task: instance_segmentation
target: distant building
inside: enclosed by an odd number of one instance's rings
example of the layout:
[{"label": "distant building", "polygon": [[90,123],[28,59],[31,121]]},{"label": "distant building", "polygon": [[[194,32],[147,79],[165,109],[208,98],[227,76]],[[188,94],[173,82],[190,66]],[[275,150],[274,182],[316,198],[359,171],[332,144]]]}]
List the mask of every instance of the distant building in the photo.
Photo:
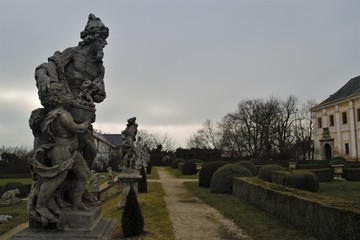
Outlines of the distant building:
[{"label": "distant building", "polygon": [[117,154],[117,152],[120,148],[122,145],[122,141],[121,134],[105,134],[99,133],[94,131],[93,134],[94,139],[97,150],[97,154],[94,161],[94,164],[101,168],[101,166],[106,165],[109,163],[113,154]]},{"label": "distant building", "polygon": [[336,156],[340,156],[344,157],[348,160],[359,161],[360,159],[360,107],[360,76],[359,76],[352,79],[336,92],[328,98],[318,105],[311,109],[314,125],[314,137],[315,159],[322,159],[327,160]]}]

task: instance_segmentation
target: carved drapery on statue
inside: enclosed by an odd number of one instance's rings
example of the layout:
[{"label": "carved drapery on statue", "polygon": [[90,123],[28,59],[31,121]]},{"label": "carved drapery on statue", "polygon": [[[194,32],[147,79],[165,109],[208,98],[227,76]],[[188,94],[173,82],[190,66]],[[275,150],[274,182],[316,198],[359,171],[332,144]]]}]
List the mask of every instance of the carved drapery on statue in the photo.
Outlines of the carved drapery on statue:
[{"label": "carved drapery on statue", "polygon": [[96,155],[96,147],[92,135],[92,127],[91,123],[95,122],[95,103],[101,103],[106,97],[104,81],[104,68],[102,60],[104,54],[103,49],[107,44],[106,39],[110,31],[95,15],[90,14],[86,25],[80,36],[82,40],[78,46],[67,48],[62,52],[56,51],[53,56],[49,57],[47,62],[38,66],[35,71],[36,84],[40,101],[43,107],[33,111],[29,120],[29,124],[34,136],[34,149],[29,161],[30,168],[33,176],[33,184],[28,204],[30,220],[45,228],[53,227],[61,229],[62,209],[70,207],[74,209],[89,211],[91,206],[100,205],[86,189],[87,180],[90,175],[90,167]]}]

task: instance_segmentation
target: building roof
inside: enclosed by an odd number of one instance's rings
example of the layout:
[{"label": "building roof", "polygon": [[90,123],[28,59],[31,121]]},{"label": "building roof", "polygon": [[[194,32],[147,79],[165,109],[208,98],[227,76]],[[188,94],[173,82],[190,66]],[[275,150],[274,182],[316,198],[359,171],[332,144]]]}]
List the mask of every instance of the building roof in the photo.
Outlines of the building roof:
[{"label": "building roof", "polygon": [[338,91],[331,95],[317,106],[315,108],[326,104],[332,102],[351,96],[355,94],[360,93],[360,76],[358,76],[356,77],[351,79],[341,88]]},{"label": "building roof", "polygon": [[123,140],[121,134],[101,134],[103,137],[118,147],[121,147],[123,143]]}]

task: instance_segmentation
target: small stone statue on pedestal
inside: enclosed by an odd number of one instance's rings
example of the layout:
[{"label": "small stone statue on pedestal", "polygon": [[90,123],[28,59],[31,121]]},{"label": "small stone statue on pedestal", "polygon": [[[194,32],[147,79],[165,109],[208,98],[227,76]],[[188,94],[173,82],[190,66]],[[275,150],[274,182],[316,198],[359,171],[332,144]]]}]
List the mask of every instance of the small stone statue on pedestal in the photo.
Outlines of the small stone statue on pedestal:
[{"label": "small stone statue on pedestal", "polygon": [[123,184],[122,199],[120,203],[115,207],[119,208],[123,207],[125,204],[127,196],[131,186],[135,189],[136,193],[138,188],[138,183],[141,178],[141,176],[137,167],[137,162],[139,158],[135,144],[138,124],[136,122],[136,118],[134,117],[127,120],[128,122],[126,129],[122,131],[123,145],[120,151],[120,155],[121,161],[122,171],[118,177]]}]

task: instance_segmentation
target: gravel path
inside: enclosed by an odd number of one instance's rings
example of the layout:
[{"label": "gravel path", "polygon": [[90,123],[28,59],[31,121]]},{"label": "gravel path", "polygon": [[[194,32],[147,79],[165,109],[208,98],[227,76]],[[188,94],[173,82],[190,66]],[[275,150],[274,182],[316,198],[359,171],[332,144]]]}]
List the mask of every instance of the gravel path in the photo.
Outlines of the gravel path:
[{"label": "gravel path", "polygon": [[158,172],[163,189],[165,193],[165,199],[169,212],[170,217],[174,230],[176,240],[218,240],[222,239],[231,240],[235,240],[252,239],[245,234],[243,230],[239,229],[233,222],[227,219],[215,209],[206,204],[197,198],[193,197],[185,188],[182,183],[185,181],[192,181],[194,180],[176,179],[162,167],[158,167]]}]

